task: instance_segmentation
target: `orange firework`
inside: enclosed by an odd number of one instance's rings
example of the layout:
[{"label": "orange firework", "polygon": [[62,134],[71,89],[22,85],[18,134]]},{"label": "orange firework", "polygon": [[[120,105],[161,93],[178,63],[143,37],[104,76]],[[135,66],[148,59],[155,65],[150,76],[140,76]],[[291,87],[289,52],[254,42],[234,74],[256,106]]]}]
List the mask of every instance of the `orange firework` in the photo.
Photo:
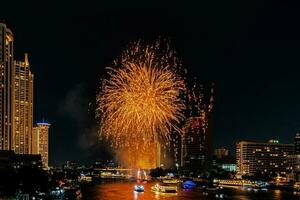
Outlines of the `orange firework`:
[{"label": "orange firework", "polygon": [[105,138],[111,139],[112,144],[115,148],[124,149],[131,152],[137,150],[141,151],[151,147],[152,149],[158,143],[162,141],[168,141],[171,130],[181,131],[177,126],[183,117],[184,103],[180,97],[185,89],[184,81],[178,72],[181,68],[180,63],[174,53],[167,44],[163,49],[160,41],[152,45],[144,45],[140,41],[132,44],[127,50],[123,51],[121,57],[115,60],[111,66],[107,68],[108,72],[108,78],[103,80],[101,91],[97,97],[98,107],[98,112],[100,116],[100,135]]}]

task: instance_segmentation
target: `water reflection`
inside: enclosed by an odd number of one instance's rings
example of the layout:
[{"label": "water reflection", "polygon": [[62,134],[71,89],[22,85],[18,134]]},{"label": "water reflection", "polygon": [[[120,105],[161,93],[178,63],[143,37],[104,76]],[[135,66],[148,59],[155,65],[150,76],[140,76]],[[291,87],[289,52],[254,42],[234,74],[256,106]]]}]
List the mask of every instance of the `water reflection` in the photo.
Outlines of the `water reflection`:
[{"label": "water reflection", "polygon": [[137,192],[135,191],[133,192],[134,196],[134,200],[144,199],[144,192]]},{"label": "water reflection", "polygon": [[279,190],[274,190],[274,195],[275,199],[281,199],[281,194],[283,193]]},{"label": "water reflection", "polygon": [[293,192],[283,192],[279,190],[257,191],[252,191],[236,189],[232,188],[228,189],[224,189],[223,194],[207,191],[197,188],[190,190],[186,190],[180,189],[176,195],[165,195],[160,193],[156,193],[151,191],[151,186],[155,183],[148,183],[144,184],[145,190],[144,192],[136,192],[133,188],[135,184],[134,182],[112,182],[108,183],[102,183],[97,185],[91,186],[87,186],[82,189],[83,195],[83,200],[133,200],[154,200],[152,199],[161,200],[179,200],[188,199],[192,200],[207,199],[240,199],[244,200],[251,199],[294,199],[299,196],[294,195]]}]

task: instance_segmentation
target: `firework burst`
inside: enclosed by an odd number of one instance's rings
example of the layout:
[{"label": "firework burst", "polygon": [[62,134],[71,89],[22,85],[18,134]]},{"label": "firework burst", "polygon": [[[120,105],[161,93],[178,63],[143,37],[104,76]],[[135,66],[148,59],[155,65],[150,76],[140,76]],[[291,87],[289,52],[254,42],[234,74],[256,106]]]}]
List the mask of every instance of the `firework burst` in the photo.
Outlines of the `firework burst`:
[{"label": "firework burst", "polygon": [[119,149],[123,148],[130,151],[146,149],[162,141],[168,142],[170,136],[170,130],[181,131],[177,126],[183,117],[184,103],[180,97],[185,89],[184,79],[180,76],[181,65],[174,51],[167,45],[163,47],[161,42],[159,41],[153,45],[145,45],[140,41],[132,44],[127,50],[123,51],[121,57],[116,59],[111,66],[107,68],[108,72],[108,77],[102,81],[101,91],[97,97],[98,107],[98,111],[100,118],[100,136],[112,141],[112,146]]}]

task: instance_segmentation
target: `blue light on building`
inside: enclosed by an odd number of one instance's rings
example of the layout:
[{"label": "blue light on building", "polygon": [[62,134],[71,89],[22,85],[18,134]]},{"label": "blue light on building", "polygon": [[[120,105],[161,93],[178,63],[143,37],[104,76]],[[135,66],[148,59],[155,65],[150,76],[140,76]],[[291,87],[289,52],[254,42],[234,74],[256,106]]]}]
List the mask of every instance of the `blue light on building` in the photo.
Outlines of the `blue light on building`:
[{"label": "blue light on building", "polygon": [[230,164],[223,164],[221,165],[222,169],[226,170],[224,171],[236,172],[236,164],[228,163]]}]

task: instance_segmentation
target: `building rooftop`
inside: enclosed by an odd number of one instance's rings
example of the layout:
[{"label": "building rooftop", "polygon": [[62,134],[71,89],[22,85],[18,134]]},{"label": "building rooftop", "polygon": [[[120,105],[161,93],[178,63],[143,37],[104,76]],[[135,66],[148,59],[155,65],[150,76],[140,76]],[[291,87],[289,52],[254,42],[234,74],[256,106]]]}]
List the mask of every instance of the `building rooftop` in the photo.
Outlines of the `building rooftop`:
[{"label": "building rooftop", "polygon": [[50,126],[52,124],[45,122],[39,122],[35,124],[38,124],[36,125],[43,126]]},{"label": "building rooftop", "polygon": [[271,140],[269,140],[265,142],[252,141],[246,140],[242,140],[237,142],[237,144],[243,143],[254,144],[258,144],[273,145],[289,145],[293,146],[295,144],[289,143],[280,143],[279,140],[269,139]]}]

